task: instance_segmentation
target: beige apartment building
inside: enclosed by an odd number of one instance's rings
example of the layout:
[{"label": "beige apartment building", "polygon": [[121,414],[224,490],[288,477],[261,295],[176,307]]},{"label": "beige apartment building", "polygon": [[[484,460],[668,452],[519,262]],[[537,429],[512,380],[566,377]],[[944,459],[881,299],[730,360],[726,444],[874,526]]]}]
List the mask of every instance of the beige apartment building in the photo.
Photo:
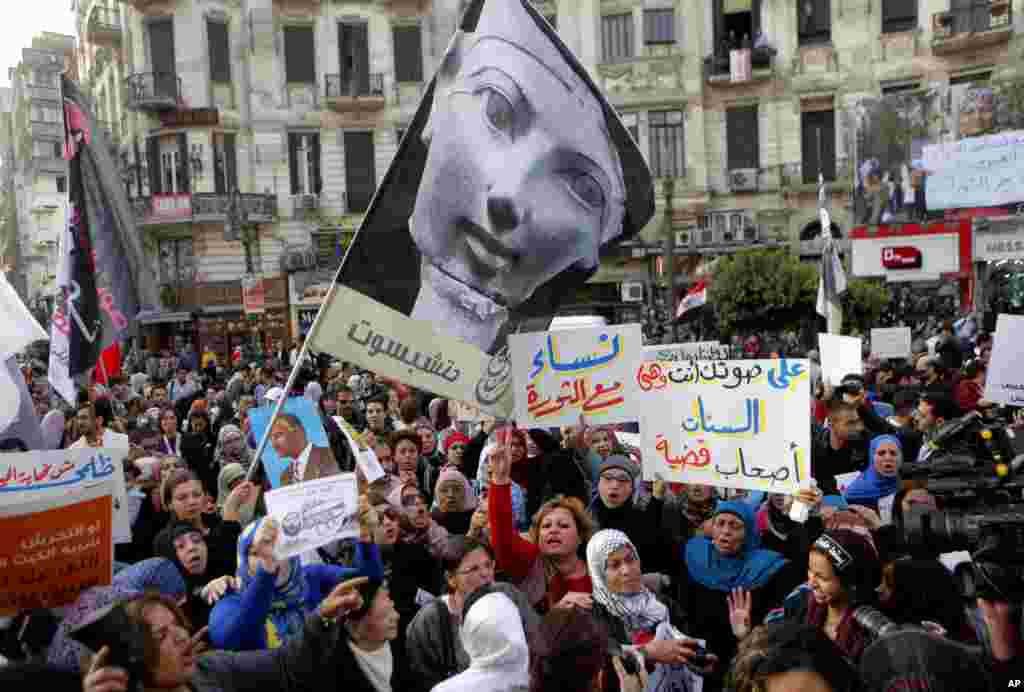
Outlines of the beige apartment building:
[{"label": "beige apartment building", "polygon": [[59,82],[61,73],[74,62],[75,41],[73,36],[44,32],[33,38],[32,45],[23,49],[21,62],[7,71],[11,85],[3,97],[4,116],[0,119],[0,148],[2,152],[3,212],[4,234],[7,240],[4,261],[12,268],[8,278],[28,305],[40,315],[47,315],[52,308],[55,294],[61,232],[66,222],[67,165],[63,159],[63,123],[60,104]]},{"label": "beige apartment building", "polygon": [[[308,327],[340,256],[362,217],[456,25],[461,0],[76,0],[80,73],[122,161],[123,175],[170,311],[141,328],[149,346],[169,346],[186,339],[226,354],[241,341],[289,339]],[[820,172],[830,182],[828,199],[835,235],[845,240],[853,224],[851,203],[858,151],[857,109],[865,99],[966,81],[980,83],[1010,78],[1018,69],[1024,0],[544,0],[534,4],[584,63],[621,113],[656,176],[658,211],[639,239],[605,259],[597,276],[569,300],[568,310],[601,312],[616,321],[641,320],[673,276],[677,294],[714,258],[750,246],[784,246],[810,260],[821,252],[816,180]],[[262,279],[264,313],[247,320],[238,279],[250,271]]]}]

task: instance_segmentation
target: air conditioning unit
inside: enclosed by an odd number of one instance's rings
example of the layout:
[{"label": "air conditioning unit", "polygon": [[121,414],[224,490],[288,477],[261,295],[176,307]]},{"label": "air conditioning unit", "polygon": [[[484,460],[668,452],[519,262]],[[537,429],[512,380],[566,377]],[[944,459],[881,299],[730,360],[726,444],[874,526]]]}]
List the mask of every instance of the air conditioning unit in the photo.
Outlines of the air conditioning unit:
[{"label": "air conditioning unit", "polygon": [[691,245],[693,238],[693,233],[689,230],[675,231],[675,243],[676,247],[688,247]]},{"label": "air conditioning unit", "polygon": [[621,289],[622,301],[628,303],[639,303],[644,301],[644,286],[643,282],[635,281],[630,281],[621,283]]},{"label": "air conditioning unit", "polygon": [[316,210],[319,205],[319,196],[315,194],[302,194],[300,201],[300,208],[304,210]]},{"label": "air conditioning unit", "polygon": [[729,183],[731,191],[736,192],[751,192],[757,190],[758,172],[756,168],[748,169],[733,169],[729,171]]},{"label": "air conditioning unit", "polygon": [[712,245],[714,242],[714,234],[713,230],[709,228],[710,229],[700,230],[700,245]]}]

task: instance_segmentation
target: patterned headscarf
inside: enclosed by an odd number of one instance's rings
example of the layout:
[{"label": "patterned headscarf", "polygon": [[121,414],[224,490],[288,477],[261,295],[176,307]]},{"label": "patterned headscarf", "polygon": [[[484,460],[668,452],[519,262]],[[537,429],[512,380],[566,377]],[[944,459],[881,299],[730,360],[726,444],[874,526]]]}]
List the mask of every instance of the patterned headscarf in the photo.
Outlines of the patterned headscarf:
[{"label": "patterned headscarf", "polygon": [[[267,645],[272,649],[280,647],[293,638],[300,637],[303,633],[308,587],[299,557],[292,557],[286,562],[289,573],[287,582],[283,585],[275,584],[270,610],[265,624]],[[249,572],[248,557],[258,530],[266,518],[261,518],[248,526],[239,537],[237,554],[238,558],[237,576],[241,581],[241,592],[245,593],[255,576]]]},{"label": "patterned headscarf", "polygon": [[614,594],[608,589],[606,571],[608,557],[613,553],[627,547],[639,561],[640,555],[624,532],[612,529],[606,529],[596,533],[587,544],[587,564],[593,588],[592,593],[594,600],[602,606],[613,616],[621,620],[630,634],[641,631],[652,631],[661,623],[669,619],[668,609],[645,586],[641,592],[632,594]]}]

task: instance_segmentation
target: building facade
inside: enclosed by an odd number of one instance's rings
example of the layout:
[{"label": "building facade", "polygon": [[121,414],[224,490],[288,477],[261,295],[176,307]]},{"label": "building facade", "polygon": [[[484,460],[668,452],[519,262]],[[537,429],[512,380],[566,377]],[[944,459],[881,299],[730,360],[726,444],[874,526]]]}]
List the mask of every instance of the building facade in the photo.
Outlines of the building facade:
[{"label": "building facade", "polygon": [[[149,348],[177,348],[183,341],[227,355],[240,343],[272,348],[278,340],[288,343],[307,329],[346,248],[387,169],[456,22],[458,0],[429,3],[410,0],[341,3],[310,0],[247,0],[243,2],[184,0],[133,0],[115,5],[106,0],[83,0],[75,7],[81,40],[80,69],[101,118],[119,149],[125,183],[168,311],[140,326]],[[249,296],[262,303],[262,313],[246,315],[240,278],[251,274],[260,286]]]},{"label": "building facade", "polygon": [[[397,149],[397,145],[456,26],[461,0],[124,0],[78,0],[79,69],[122,159],[124,181],[170,310],[142,328],[150,346],[171,347],[183,340],[227,354],[238,342],[288,340],[308,328],[344,251]],[[644,153],[656,178],[658,212],[641,235],[603,260],[599,273],[569,301],[568,312],[598,312],[616,321],[670,320],[679,296],[714,259],[747,247],[784,247],[810,261],[821,255],[817,176],[827,179],[833,234],[847,253],[858,213],[856,192],[866,185],[859,169],[867,141],[864,124],[866,105],[888,95],[1017,79],[1023,0],[541,0],[534,3],[605,90]],[[262,279],[264,314],[247,320],[239,278],[249,273]]]},{"label": "building facade", "polygon": [[44,32],[34,38],[31,46],[23,49],[21,63],[9,69],[10,89],[6,105],[9,110],[0,127],[4,162],[4,229],[14,242],[5,252],[5,259],[12,268],[12,281],[28,305],[40,315],[48,315],[53,306],[61,232],[66,222],[67,166],[63,158],[63,122],[59,87],[61,73],[74,65],[75,39],[71,36]]},{"label": "building facade", "polygon": [[[745,247],[783,245],[810,261],[821,255],[817,186],[819,172],[829,183],[827,200],[833,222],[831,232],[848,255],[852,228],[865,222],[856,218],[858,191],[866,185],[858,170],[871,143],[864,122],[868,106],[892,94],[943,93],[1019,80],[1020,33],[1024,28],[1024,4],[1018,0],[636,0],[544,0],[536,6],[556,23],[560,36],[585,62],[631,129],[656,178],[658,212],[637,243],[609,258],[576,302],[578,311],[604,310],[610,317],[632,318],[659,303],[663,317],[710,260]],[[907,160],[918,142],[896,138]],[[673,283],[671,303],[663,297]]]}]

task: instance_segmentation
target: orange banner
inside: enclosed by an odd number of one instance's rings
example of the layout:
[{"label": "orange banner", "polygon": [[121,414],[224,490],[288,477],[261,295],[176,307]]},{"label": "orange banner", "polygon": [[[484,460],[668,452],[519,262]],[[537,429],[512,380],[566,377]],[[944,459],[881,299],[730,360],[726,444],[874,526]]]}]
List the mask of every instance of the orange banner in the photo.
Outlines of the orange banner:
[{"label": "orange banner", "polygon": [[[0,519],[0,615],[13,615],[24,610],[59,607],[73,603],[82,591],[91,587],[109,584],[112,578],[112,497],[108,492],[85,500],[82,495],[57,500],[64,505],[53,507],[54,501],[41,505],[21,505]],[[34,511],[35,506],[43,506],[42,511]]]}]

